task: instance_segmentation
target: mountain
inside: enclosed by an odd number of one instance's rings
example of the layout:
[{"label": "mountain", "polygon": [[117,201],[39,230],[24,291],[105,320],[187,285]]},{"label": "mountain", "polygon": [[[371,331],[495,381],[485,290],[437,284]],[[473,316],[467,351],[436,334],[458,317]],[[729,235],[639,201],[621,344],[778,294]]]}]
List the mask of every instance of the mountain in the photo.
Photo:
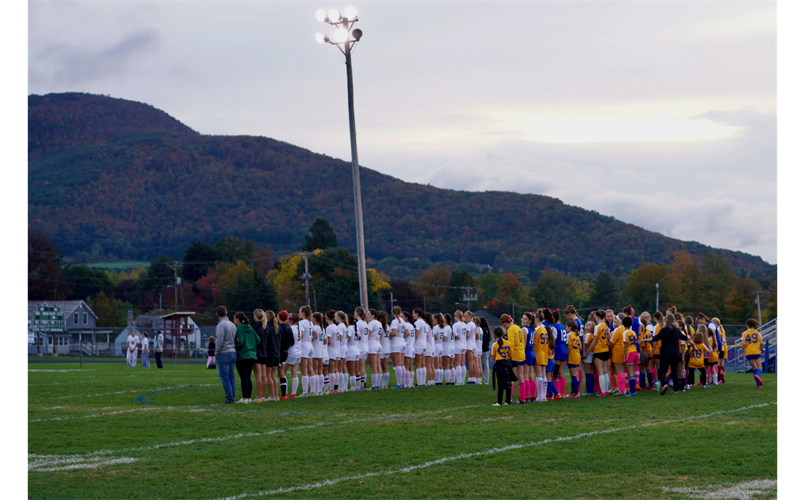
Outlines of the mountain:
[{"label": "mountain", "polygon": [[[312,221],[318,216],[327,219],[335,230],[341,245],[354,249],[354,213],[350,163],[265,137],[201,135],[148,104],[88,94],[29,95],[29,227],[43,229],[68,257],[85,251],[110,259],[150,259],[163,252],[178,258],[189,244],[198,240],[213,243],[226,234],[251,239],[260,244],[270,244],[280,253],[298,250]],[[594,272],[604,269],[632,269],[644,262],[670,263],[674,251],[687,250],[696,259],[707,253],[721,254],[736,269],[764,271],[772,267],[759,257],[670,238],[546,196],[498,192],[464,192],[408,183],[363,167],[361,173],[367,256],[378,260],[386,257],[465,261],[507,269],[541,269],[548,267],[569,272]]]}]

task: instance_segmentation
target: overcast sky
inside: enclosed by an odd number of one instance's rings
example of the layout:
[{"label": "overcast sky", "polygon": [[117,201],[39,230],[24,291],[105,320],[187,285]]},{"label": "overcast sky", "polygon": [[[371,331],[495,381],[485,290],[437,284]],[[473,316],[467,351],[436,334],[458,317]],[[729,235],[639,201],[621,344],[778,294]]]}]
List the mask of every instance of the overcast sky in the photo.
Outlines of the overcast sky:
[{"label": "overcast sky", "polygon": [[[777,263],[776,5],[770,3],[612,2],[560,3],[356,3],[364,36],[353,55],[360,164],[408,181],[463,190],[501,190],[543,194],[677,238],[759,255],[771,263]],[[315,43],[314,33],[333,31],[314,19],[317,8],[345,8],[349,3],[199,2],[29,3],[29,93],[83,91],[145,102],[164,110],[200,133],[264,135],[349,161],[349,143],[343,58],[335,47]]]}]

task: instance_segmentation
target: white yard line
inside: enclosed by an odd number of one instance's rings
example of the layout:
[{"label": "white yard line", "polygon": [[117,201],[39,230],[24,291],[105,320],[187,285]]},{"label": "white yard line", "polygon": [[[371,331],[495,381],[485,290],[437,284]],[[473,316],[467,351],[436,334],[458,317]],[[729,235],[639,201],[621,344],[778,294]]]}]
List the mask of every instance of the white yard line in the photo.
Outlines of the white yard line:
[{"label": "white yard line", "polygon": [[663,488],[663,492],[669,492],[680,493],[688,495],[692,498],[697,498],[717,500],[724,499],[752,500],[756,494],[766,493],[766,491],[777,487],[777,480],[754,480],[729,486],[718,485],[714,486],[700,488],[692,487],[670,488]]},{"label": "white yard line", "polygon": [[56,372],[60,373],[67,372],[85,372],[94,371],[94,369],[28,369],[28,373],[52,373]]},{"label": "white yard line", "polygon": [[[82,398],[91,397],[98,397],[118,395],[130,393],[138,393],[140,394],[147,390],[150,393],[162,391],[166,391],[178,389],[190,386],[175,386],[177,387],[172,387],[152,389],[142,389],[126,390],[120,391],[86,395],[82,394],[76,394],[53,397],[47,400],[56,399],[76,398],[78,397]],[[195,387],[203,387],[216,386],[221,384],[194,384]]]},{"label": "white yard line", "polygon": [[93,418],[141,411],[148,411],[162,409],[173,409],[173,407],[147,407],[145,408],[138,408],[126,410],[122,410],[111,412],[78,416],[56,417],[30,420],[27,422],[32,423],[46,421],[58,421],[82,418]]},{"label": "white yard line", "polygon": [[[297,486],[267,490],[255,493],[244,493],[224,498],[223,500],[236,500],[251,497],[281,494],[333,485],[346,481],[357,480],[384,475],[392,475],[409,472],[462,459],[499,453],[512,450],[558,442],[574,440],[592,436],[651,426],[676,423],[707,418],[717,415],[742,411],[778,404],[774,402],[748,406],[731,410],[726,410],[677,419],[667,420],[588,432],[564,437],[550,438],[535,442],[520,444],[515,444],[504,447],[469,453],[464,453],[402,468],[343,477],[324,481]],[[715,498],[725,498],[723,497],[711,497]]]},{"label": "white yard line", "polygon": [[131,463],[137,460],[136,458],[127,457],[113,458],[89,458],[73,456],[69,457],[49,456],[50,457],[29,462],[28,467],[29,472],[46,472],[96,468],[107,465],[111,465],[127,463]]}]

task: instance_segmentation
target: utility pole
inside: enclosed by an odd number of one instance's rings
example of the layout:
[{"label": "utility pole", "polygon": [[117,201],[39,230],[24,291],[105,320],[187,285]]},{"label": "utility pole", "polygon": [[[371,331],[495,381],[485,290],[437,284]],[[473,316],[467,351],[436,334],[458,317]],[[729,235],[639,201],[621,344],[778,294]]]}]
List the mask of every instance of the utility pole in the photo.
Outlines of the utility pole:
[{"label": "utility pole", "polygon": [[655,284],[656,292],[656,306],[655,311],[659,311],[659,283],[657,283]]},{"label": "utility pole", "polygon": [[180,282],[180,278],[178,276],[178,270],[182,268],[183,264],[175,260],[174,265],[166,264],[169,268],[173,269],[174,273],[174,296],[175,294],[174,307],[175,311],[173,312],[178,312],[178,287]]},{"label": "utility pole", "polygon": [[393,312],[394,303],[395,301],[393,296],[393,292],[390,292],[390,314],[394,313]]},{"label": "utility pole", "polygon": [[305,281],[305,295],[306,305],[310,305],[309,287],[310,283],[311,276],[308,271],[308,266],[309,262],[308,261],[309,253],[305,251],[304,255],[305,263],[305,273],[299,277]]},{"label": "utility pole", "polygon": [[761,312],[760,291],[756,291],[756,298],[758,310],[758,319],[759,325],[763,326],[762,325]]},{"label": "utility pole", "polygon": [[427,298],[423,297],[423,311],[426,312],[427,310],[426,303],[426,299]]},{"label": "utility pole", "polygon": [[467,303],[467,310],[471,310],[470,303],[472,301],[478,301],[477,293],[474,293],[474,287],[462,287],[464,294],[462,300]]},{"label": "utility pole", "polygon": [[313,307],[314,312],[318,312],[317,309],[317,303],[316,292],[314,289],[313,293],[314,299],[314,309]]}]

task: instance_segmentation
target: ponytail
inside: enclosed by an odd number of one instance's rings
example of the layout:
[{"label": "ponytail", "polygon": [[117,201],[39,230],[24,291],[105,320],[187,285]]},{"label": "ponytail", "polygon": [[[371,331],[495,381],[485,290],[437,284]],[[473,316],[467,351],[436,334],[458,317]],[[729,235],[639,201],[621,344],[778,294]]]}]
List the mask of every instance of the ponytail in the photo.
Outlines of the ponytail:
[{"label": "ponytail", "polygon": [[266,312],[265,317],[263,323],[264,329],[268,320],[272,321],[274,328],[274,333],[277,334],[279,333],[279,323],[276,314],[270,310]]},{"label": "ponytail", "polygon": [[257,321],[261,322],[263,328],[265,329],[267,325],[268,320],[266,317],[266,313],[261,309],[255,309],[253,313],[254,316]]}]

